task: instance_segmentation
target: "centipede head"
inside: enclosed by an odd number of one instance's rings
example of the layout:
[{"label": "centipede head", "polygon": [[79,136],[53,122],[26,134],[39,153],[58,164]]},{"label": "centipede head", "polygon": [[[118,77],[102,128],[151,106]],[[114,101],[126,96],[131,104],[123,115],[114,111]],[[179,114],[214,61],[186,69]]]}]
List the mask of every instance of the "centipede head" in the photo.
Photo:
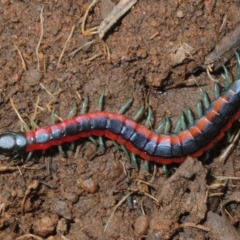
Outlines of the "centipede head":
[{"label": "centipede head", "polygon": [[25,134],[21,132],[8,132],[6,133],[0,134],[0,153],[3,154],[13,154],[24,153],[26,148],[26,143],[27,145]]}]

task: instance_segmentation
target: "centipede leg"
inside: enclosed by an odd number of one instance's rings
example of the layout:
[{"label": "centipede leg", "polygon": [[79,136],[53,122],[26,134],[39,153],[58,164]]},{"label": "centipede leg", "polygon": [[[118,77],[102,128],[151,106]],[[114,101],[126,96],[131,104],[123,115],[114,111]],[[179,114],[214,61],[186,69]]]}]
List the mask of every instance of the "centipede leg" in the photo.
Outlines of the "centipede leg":
[{"label": "centipede leg", "polygon": [[[134,121],[138,122],[141,118],[143,115],[145,111],[145,106],[144,102],[143,102],[140,107],[139,109],[133,118]],[[139,164],[137,158],[135,154],[131,153],[130,155],[132,160],[132,162],[136,171],[139,171]]]},{"label": "centipede leg", "polygon": [[229,73],[226,67],[224,66],[226,65],[222,65],[224,72],[225,83],[224,86],[225,89],[228,89],[230,85],[230,80]]},{"label": "centipede leg", "polygon": [[[98,143],[99,145],[97,153],[100,154],[104,151],[104,144],[103,139],[102,137],[98,137]],[[104,93],[103,91],[99,99],[98,104],[98,111],[102,111],[103,110],[104,98]]]},{"label": "centipede leg", "polygon": [[204,90],[202,90],[203,98],[203,102],[205,109],[208,109],[209,108],[211,103],[210,102],[209,96],[208,95],[206,91]]},{"label": "centipede leg", "polygon": [[[53,107],[51,114],[51,123],[54,124],[55,124],[55,110]],[[65,155],[65,152],[63,150],[61,145],[59,145],[58,148],[58,150],[61,155]]]},{"label": "centipede leg", "polygon": [[215,99],[218,99],[220,95],[220,89],[219,84],[215,83],[214,84],[214,91]]},{"label": "centipede leg", "polygon": [[[88,96],[86,96],[83,101],[82,104],[81,110],[81,114],[85,114],[87,111],[88,103],[89,101]],[[89,137],[89,139],[97,148],[99,145],[99,144],[93,137]]]},{"label": "centipede leg", "polygon": [[[128,150],[122,145],[117,144],[115,141],[112,141],[113,145],[118,149],[121,151],[123,151],[126,156],[127,159],[130,164],[131,162],[131,160]],[[130,106],[132,104],[133,100],[133,98],[128,99],[125,103],[124,103],[120,109],[119,108],[118,114],[124,114]]]},{"label": "centipede leg", "polygon": [[[152,107],[148,106],[147,117],[146,121],[144,125],[148,128],[151,126],[152,112],[151,108]],[[151,164],[149,161],[144,161],[144,165],[147,172],[150,172]]]},{"label": "centipede leg", "polygon": [[133,98],[129,98],[122,106],[119,110],[118,113],[119,114],[124,114],[125,113],[132,103],[133,102]]},{"label": "centipede leg", "polygon": [[[69,119],[75,116],[77,111],[76,103],[74,102],[72,107],[68,114],[67,119]],[[68,146],[71,151],[73,151],[75,149],[75,145],[74,142],[71,142],[69,146]]]},{"label": "centipede leg", "polygon": [[137,158],[135,154],[134,153],[130,153],[131,159],[135,169],[138,173],[139,170],[139,163]]},{"label": "centipede leg", "polygon": [[235,79],[236,80],[240,79],[240,57],[237,51],[235,49],[234,52],[236,57],[237,63],[237,67]]},{"label": "centipede leg", "polygon": [[166,123],[166,118],[164,118],[160,123],[156,130],[155,129],[155,133],[160,134]]},{"label": "centipede leg", "polygon": [[[203,105],[202,101],[198,101],[197,106],[197,110],[198,116],[200,119],[203,115]],[[210,153],[211,152],[207,151],[203,153],[201,157],[199,157],[200,161],[205,162],[209,159]],[[215,94],[216,97],[218,94],[218,90],[219,92],[218,87],[219,87],[218,84],[214,84]],[[206,102],[208,102],[207,100]],[[207,97],[208,99],[208,96]],[[205,106],[206,108],[206,105]]]}]

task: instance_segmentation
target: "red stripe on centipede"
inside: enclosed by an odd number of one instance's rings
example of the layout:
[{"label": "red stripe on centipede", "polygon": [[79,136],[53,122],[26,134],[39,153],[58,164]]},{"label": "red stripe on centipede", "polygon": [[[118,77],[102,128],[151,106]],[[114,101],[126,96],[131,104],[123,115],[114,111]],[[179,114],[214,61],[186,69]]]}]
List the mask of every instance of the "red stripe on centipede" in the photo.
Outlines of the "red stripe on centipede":
[{"label": "red stripe on centipede", "polygon": [[30,132],[22,133],[17,133],[11,132],[0,135],[0,152],[11,152],[19,153],[24,151],[29,152],[37,150],[44,150],[57,145],[67,142],[71,142],[81,138],[92,136],[104,136],[119,143],[124,146],[130,151],[140,156],[145,160],[152,161],[163,164],[169,164],[173,162],[180,163],[184,161],[187,156],[197,157],[201,156],[203,152],[212,148],[214,144],[222,138],[225,132],[231,128],[233,122],[237,120],[240,116],[240,80],[233,83],[219,98],[212,103],[210,108],[206,112],[200,119],[196,120],[195,124],[187,129],[176,134],[162,134],[158,135],[145,127],[121,115],[115,113],[103,112],[87,113],[51,126]]}]

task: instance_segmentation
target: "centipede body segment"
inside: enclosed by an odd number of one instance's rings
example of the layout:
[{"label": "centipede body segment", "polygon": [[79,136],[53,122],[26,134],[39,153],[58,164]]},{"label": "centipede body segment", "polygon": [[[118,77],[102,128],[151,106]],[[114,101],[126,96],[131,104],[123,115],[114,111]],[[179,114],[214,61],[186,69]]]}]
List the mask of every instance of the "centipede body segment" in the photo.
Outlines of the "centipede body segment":
[{"label": "centipede body segment", "polygon": [[240,80],[237,80],[213,102],[200,119],[196,120],[194,124],[187,129],[175,134],[156,134],[138,123],[119,114],[101,111],[102,112],[87,113],[64,121],[45,128],[41,128],[30,132],[8,132],[0,135],[0,153],[18,153],[31,152],[37,150],[45,150],[53,146],[61,145],[66,142],[71,142],[81,138],[85,138],[91,136],[104,136],[109,139],[113,140],[126,147],[126,149],[138,155],[142,158],[149,161],[154,161],[161,164],[180,163],[184,161],[187,156],[197,157],[201,156],[204,152],[212,148],[214,144],[222,138],[225,132],[231,128],[233,122],[237,120],[240,116]]}]

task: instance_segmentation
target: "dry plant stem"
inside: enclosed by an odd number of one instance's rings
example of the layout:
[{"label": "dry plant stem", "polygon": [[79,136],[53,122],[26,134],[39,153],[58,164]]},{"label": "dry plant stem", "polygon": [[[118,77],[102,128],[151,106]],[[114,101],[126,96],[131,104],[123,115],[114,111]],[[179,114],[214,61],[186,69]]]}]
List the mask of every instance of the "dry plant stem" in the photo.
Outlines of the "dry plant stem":
[{"label": "dry plant stem", "polygon": [[90,31],[85,31],[86,20],[90,10],[97,2],[99,0],[93,0],[92,2],[88,7],[84,15],[81,26],[82,35],[87,35],[86,33]]},{"label": "dry plant stem", "polygon": [[24,59],[21,52],[15,43],[14,42],[14,47],[15,47],[20,57],[22,63],[22,67],[24,71],[27,71],[27,67]]},{"label": "dry plant stem", "polygon": [[219,81],[215,79],[211,76],[210,71],[212,70],[211,67],[212,66],[208,66],[206,69],[207,74],[210,80],[216,83],[220,84]]},{"label": "dry plant stem", "polygon": [[12,171],[15,171],[19,169],[18,167],[14,167],[2,166],[0,164],[0,173]]},{"label": "dry plant stem", "polygon": [[37,65],[37,70],[40,71],[40,67],[39,54],[39,47],[40,47],[43,35],[43,14],[44,6],[43,4],[41,9],[40,16],[40,24],[41,28],[39,29],[41,29],[40,36],[38,43],[36,47]]},{"label": "dry plant stem", "polygon": [[39,104],[40,98],[38,94],[37,99],[37,100],[35,104],[34,112],[32,116],[32,119],[35,120],[36,120],[37,115],[37,111]]},{"label": "dry plant stem", "polygon": [[236,134],[232,135],[234,136],[233,140],[231,139],[232,140],[231,143],[219,158],[218,157],[218,162],[224,163],[227,158],[232,151],[233,149],[236,145],[236,143],[239,139],[240,133],[240,129],[239,129]]},{"label": "dry plant stem", "polygon": [[21,212],[22,216],[24,213],[24,206],[27,198],[30,194],[31,193],[36,190],[39,186],[40,185],[39,181],[35,180],[28,186],[28,187],[25,193],[25,195],[22,201],[21,208]]},{"label": "dry plant stem", "polygon": [[97,53],[99,54],[96,54],[93,56],[89,58],[82,61],[81,63],[84,63],[89,62],[93,60],[98,57],[102,56],[102,53]]},{"label": "dry plant stem", "polygon": [[192,227],[202,230],[206,232],[209,232],[210,230],[210,229],[202,225],[198,225],[200,224],[196,225],[195,223],[184,223],[180,225],[180,228]]},{"label": "dry plant stem", "polygon": [[39,240],[43,240],[43,238],[37,236],[32,234],[25,234],[15,239],[17,240],[26,239],[24,240],[28,239],[32,239],[31,238]]},{"label": "dry plant stem", "polygon": [[105,18],[101,23],[98,29],[98,33],[100,38],[102,39],[110,28],[129,10],[130,10],[133,5],[137,3],[138,0],[121,0],[113,9]]},{"label": "dry plant stem", "polygon": [[40,82],[40,86],[47,92],[49,96],[55,100],[56,100],[55,96],[41,83]]},{"label": "dry plant stem", "polygon": [[104,233],[105,232],[111,220],[115,213],[118,208],[119,207],[120,207],[123,202],[130,196],[136,192],[131,192],[129,193],[120,200],[119,202],[114,208],[108,220],[104,229]]},{"label": "dry plant stem", "polygon": [[77,26],[73,25],[71,30],[70,34],[65,43],[62,51],[60,55],[59,59],[57,63],[57,69],[58,69],[62,58],[68,43],[69,43],[70,40],[76,27]]}]

